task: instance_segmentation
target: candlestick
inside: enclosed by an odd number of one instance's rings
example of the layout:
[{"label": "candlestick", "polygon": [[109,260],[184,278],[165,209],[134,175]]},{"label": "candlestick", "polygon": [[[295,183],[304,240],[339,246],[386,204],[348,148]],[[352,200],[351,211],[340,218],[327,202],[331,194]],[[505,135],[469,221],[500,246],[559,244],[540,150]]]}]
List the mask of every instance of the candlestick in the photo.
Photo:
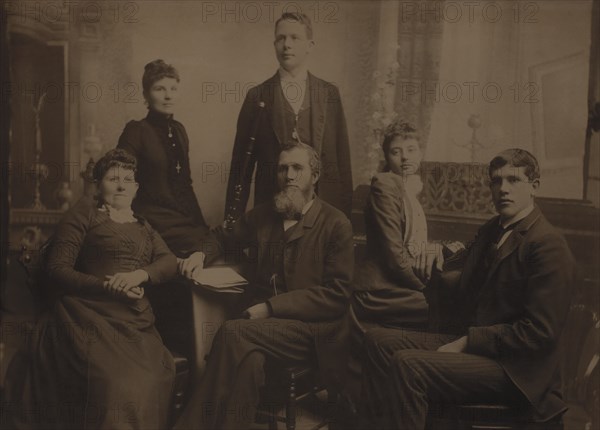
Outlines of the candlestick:
[{"label": "candlestick", "polygon": [[32,171],[35,181],[34,196],[34,200],[31,206],[32,209],[39,210],[45,210],[46,208],[41,201],[40,190],[40,185],[42,180],[47,178],[48,174],[48,167],[40,161],[42,150],[42,138],[40,122],[40,115],[45,103],[46,93],[43,93],[40,97],[36,106],[32,105],[32,109],[34,113],[35,129],[35,160],[32,166]]},{"label": "candlestick", "polygon": [[47,93],[43,93],[38,100],[37,107],[31,106],[34,113],[35,121],[35,148],[36,152],[41,154],[42,150],[42,140],[40,122],[40,115],[44,105],[45,98]]}]

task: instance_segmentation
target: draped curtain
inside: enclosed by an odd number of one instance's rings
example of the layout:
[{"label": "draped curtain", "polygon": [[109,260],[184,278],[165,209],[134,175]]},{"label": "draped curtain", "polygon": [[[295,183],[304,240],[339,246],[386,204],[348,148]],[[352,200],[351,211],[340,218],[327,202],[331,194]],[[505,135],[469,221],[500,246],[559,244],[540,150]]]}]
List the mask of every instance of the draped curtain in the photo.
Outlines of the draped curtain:
[{"label": "draped curtain", "polygon": [[[432,100],[422,100],[420,90],[436,84],[438,79],[443,21],[436,19],[423,19],[418,11],[421,4],[439,4],[443,2],[409,2],[383,1],[378,3],[378,36],[373,47],[377,54],[374,69],[367,80],[367,93],[363,99],[364,119],[363,150],[358,167],[360,182],[368,183],[372,175],[382,167],[383,159],[381,145],[385,128],[395,117],[400,116],[416,125],[422,137],[423,146],[427,145],[433,107]],[[417,9],[407,10],[407,6]]]},{"label": "draped curtain", "polygon": [[[419,13],[415,13],[413,9],[406,9],[401,5],[398,12],[398,33],[397,37],[398,45],[397,54],[398,70],[394,104],[396,112],[402,117],[416,125],[425,146],[427,146],[435,97],[428,96],[439,87],[439,72],[443,26],[443,20],[435,18],[441,7],[441,3],[422,2]],[[427,11],[421,8],[429,8],[430,13],[426,15],[421,15]]]}]

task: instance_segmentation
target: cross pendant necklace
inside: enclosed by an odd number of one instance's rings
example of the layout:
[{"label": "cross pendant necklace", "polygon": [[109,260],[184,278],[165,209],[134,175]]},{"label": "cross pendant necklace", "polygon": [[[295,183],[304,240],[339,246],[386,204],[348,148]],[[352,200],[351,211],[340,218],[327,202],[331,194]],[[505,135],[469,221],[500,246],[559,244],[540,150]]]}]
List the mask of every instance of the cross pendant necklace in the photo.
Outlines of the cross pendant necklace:
[{"label": "cross pendant necklace", "polygon": [[[171,124],[169,122],[168,127],[168,137],[171,139],[173,136]],[[175,168],[178,175],[183,167],[180,164],[179,160],[178,159],[177,164]],[[176,144],[172,141],[170,142],[172,147],[175,148]]]}]

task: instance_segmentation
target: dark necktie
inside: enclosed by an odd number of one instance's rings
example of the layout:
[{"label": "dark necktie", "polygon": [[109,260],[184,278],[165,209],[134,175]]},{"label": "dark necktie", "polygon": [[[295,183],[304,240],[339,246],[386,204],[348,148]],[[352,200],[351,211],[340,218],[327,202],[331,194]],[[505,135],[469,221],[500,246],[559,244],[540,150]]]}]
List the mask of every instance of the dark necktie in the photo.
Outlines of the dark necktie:
[{"label": "dark necktie", "polygon": [[504,228],[499,224],[496,229],[491,236],[491,240],[488,246],[486,256],[486,267],[490,267],[497,255],[500,247],[499,243],[503,237],[508,231],[513,230],[516,223],[514,223]]}]

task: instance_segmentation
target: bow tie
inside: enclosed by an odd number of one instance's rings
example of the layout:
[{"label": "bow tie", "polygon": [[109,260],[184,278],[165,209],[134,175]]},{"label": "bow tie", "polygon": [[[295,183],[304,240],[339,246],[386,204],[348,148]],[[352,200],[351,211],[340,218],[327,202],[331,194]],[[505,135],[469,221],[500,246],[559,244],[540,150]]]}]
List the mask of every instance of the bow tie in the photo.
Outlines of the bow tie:
[{"label": "bow tie", "polygon": [[295,213],[290,217],[284,216],[284,220],[290,220],[299,221],[302,219],[303,215],[302,213]]},{"label": "bow tie", "polygon": [[493,239],[492,243],[497,244],[502,238],[506,233],[514,229],[517,223],[512,223],[506,227],[502,227],[499,223],[496,230],[493,235]]}]

